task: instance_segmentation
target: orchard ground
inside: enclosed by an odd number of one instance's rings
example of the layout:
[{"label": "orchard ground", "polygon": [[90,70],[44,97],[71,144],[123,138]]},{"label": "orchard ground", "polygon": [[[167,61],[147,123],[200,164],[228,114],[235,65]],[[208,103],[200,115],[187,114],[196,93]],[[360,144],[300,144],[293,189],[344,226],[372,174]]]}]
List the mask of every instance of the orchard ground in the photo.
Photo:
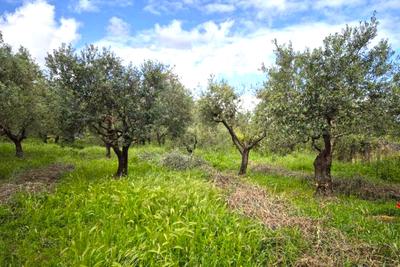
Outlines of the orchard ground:
[{"label": "orchard ground", "polygon": [[171,153],[170,149],[151,146],[131,147],[129,154],[129,176],[119,179],[113,177],[118,164],[114,154],[111,159],[105,159],[105,147],[84,145],[80,148],[65,147],[28,140],[24,143],[25,159],[15,159],[13,144],[0,142],[0,195],[8,194],[0,203],[0,266],[78,266],[128,266],[135,265],[158,266],[198,265],[209,266],[244,266],[287,265],[310,266],[342,265],[395,266],[400,265],[400,209],[396,208],[396,198],[399,193],[399,177],[398,158],[368,163],[345,163],[334,160],[333,173],[339,191],[330,198],[314,198],[314,188],[311,178],[314,153],[298,152],[286,156],[270,155],[264,156],[252,150],[248,175],[239,178],[235,175],[240,165],[240,156],[233,148],[229,151],[209,150],[196,150],[193,157],[186,156],[184,151]]}]

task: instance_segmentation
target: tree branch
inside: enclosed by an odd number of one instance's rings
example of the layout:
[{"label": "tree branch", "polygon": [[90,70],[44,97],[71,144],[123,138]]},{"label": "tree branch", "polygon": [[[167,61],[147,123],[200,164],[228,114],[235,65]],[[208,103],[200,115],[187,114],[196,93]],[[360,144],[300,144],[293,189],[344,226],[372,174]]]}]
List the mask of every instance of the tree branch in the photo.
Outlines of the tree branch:
[{"label": "tree branch", "polygon": [[243,150],[244,146],[242,142],[240,142],[239,138],[237,136],[232,127],[228,125],[228,123],[224,120],[222,120],[223,125],[227,128],[228,131],[231,136],[233,142],[241,154],[243,153]]},{"label": "tree branch", "polygon": [[250,149],[251,149],[256,145],[262,140],[266,137],[266,133],[267,132],[263,131],[260,137],[256,138],[256,139],[251,141],[248,147]]},{"label": "tree branch", "polygon": [[318,147],[315,143],[315,141],[319,139],[321,137],[319,136],[313,136],[311,137],[312,141],[312,147],[319,152],[323,151],[322,150],[322,149]]}]

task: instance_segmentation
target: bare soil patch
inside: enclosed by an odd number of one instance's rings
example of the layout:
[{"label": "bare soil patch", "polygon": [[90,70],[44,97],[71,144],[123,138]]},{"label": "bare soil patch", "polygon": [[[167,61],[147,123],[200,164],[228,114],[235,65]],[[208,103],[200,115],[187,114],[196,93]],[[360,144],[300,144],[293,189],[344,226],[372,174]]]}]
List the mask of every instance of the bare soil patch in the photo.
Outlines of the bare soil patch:
[{"label": "bare soil patch", "polygon": [[72,171],[75,167],[72,165],[61,164],[57,163],[42,168],[25,171],[18,175],[15,180],[11,183],[7,183],[0,185],[0,203],[7,203],[12,197],[15,193],[20,192],[34,193],[47,192],[51,192],[54,188],[55,184],[64,173]]}]

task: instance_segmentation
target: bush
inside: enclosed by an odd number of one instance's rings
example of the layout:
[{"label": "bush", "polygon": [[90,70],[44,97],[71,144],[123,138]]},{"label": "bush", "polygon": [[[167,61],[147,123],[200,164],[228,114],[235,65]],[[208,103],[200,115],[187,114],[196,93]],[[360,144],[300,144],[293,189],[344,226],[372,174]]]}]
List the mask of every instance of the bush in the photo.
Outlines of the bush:
[{"label": "bush", "polygon": [[192,156],[187,155],[183,154],[178,151],[172,151],[174,152],[167,153],[162,159],[162,165],[169,168],[176,170],[183,170],[190,169],[203,166],[208,164],[201,158],[192,155]]},{"label": "bush", "polygon": [[400,157],[396,157],[394,158],[389,158],[377,161],[372,165],[376,165],[372,167],[374,167],[376,174],[377,177],[383,180],[391,181],[396,182],[400,182]]}]

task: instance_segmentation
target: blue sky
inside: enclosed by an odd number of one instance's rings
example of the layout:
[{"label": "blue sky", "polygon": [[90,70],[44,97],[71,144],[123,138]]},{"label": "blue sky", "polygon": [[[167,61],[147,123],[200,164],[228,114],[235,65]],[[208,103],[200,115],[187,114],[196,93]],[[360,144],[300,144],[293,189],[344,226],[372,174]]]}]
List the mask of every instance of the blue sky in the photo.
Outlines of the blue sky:
[{"label": "blue sky", "polygon": [[71,43],[78,49],[88,43],[110,47],[127,62],[139,64],[145,59],[156,59],[172,66],[187,87],[196,92],[203,88],[210,74],[225,78],[243,92],[245,101],[252,101],[250,89],[259,86],[265,76],[259,71],[262,62],[268,65],[273,63],[273,47],[271,41],[276,37],[280,43],[291,41],[296,49],[318,46],[327,34],[339,31],[346,24],[355,24],[370,17],[375,9],[380,23],[379,38],[388,38],[395,50],[400,51],[400,0],[271,0],[220,0],[216,1],[200,0],[69,0],[64,1],[44,0],[29,1],[11,0],[0,0],[0,27],[5,41],[16,47],[22,45],[28,48],[42,66],[47,52],[57,47],[63,42]]}]

